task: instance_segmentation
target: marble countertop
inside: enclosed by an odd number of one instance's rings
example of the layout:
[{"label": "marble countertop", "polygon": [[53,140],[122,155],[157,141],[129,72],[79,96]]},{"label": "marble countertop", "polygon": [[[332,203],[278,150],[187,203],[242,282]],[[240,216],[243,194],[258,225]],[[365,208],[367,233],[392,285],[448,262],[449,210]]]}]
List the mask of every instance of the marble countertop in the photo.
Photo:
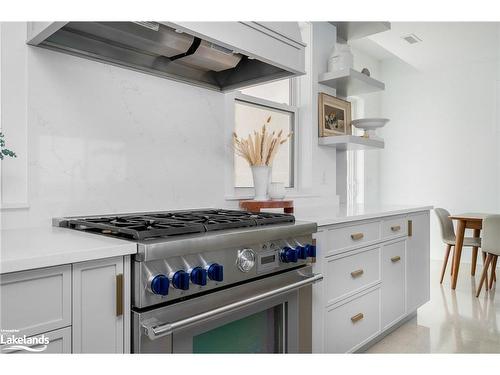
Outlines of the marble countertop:
[{"label": "marble countertop", "polygon": [[369,219],[387,216],[396,215],[429,210],[433,208],[432,206],[407,206],[385,205],[329,205],[325,206],[300,206],[295,208],[295,216],[297,220],[310,221],[316,222],[320,226],[324,226],[341,223]]},{"label": "marble countertop", "polygon": [[132,242],[77,231],[68,229],[48,226],[49,227],[32,228],[10,229],[0,231],[1,238],[0,243],[0,273],[5,273],[79,262],[137,253],[137,245]]}]

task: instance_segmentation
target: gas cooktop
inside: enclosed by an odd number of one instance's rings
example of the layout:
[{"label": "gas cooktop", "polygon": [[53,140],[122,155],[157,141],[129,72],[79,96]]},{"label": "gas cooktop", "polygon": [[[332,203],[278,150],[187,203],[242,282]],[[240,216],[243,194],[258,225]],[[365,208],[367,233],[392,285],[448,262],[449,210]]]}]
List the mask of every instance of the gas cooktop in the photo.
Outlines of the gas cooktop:
[{"label": "gas cooktop", "polygon": [[206,209],[202,210],[191,210],[137,213],[131,214],[64,218],[60,225],[78,230],[97,233],[132,240],[144,240],[186,234],[199,233],[229,229],[253,227],[275,224],[295,223],[294,216],[289,214],[269,213],[253,213],[245,211],[218,209]]}]

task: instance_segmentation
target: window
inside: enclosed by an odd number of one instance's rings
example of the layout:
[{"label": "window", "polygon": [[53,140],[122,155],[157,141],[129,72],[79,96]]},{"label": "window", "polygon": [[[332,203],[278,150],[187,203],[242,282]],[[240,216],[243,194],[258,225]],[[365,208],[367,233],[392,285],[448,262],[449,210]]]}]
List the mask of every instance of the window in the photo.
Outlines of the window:
[{"label": "window", "polygon": [[292,104],[292,81],[293,80],[289,79],[282,80],[255,86],[241,90],[243,94],[256,97],[274,102],[279,103],[290,105]]},{"label": "window", "polygon": [[[241,137],[245,137],[255,131],[259,131],[270,115],[272,119],[267,126],[269,131],[277,133],[282,130],[284,134],[293,133],[289,140],[280,147],[273,163],[271,181],[276,182],[283,182],[287,188],[293,188],[295,184],[295,163],[294,158],[296,126],[296,108],[290,105],[293,100],[290,79],[284,80],[261,85],[243,90],[235,96],[234,111],[234,131]],[[247,162],[241,157],[234,153],[234,187],[239,188],[253,188],[253,181],[251,170]]]}]

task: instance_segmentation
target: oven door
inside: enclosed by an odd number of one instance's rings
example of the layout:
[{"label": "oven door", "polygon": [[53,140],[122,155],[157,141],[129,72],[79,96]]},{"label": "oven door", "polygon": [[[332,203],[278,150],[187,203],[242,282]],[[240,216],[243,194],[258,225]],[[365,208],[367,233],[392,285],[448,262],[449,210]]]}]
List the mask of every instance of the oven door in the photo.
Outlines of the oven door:
[{"label": "oven door", "polygon": [[322,275],[312,275],[311,266],[305,267],[244,284],[145,312],[133,312],[133,351],[140,353],[293,353],[311,351],[311,284],[321,280]]}]

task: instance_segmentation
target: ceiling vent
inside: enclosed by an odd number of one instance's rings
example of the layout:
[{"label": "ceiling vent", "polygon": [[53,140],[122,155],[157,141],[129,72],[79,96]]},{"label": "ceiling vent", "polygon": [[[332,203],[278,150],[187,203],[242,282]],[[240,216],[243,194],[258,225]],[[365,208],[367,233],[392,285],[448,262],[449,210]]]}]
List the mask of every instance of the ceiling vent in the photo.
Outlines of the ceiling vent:
[{"label": "ceiling vent", "polygon": [[406,42],[410,44],[414,44],[418,43],[422,41],[422,39],[421,39],[414,34],[408,34],[410,35],[404,36],[401,38],[406,41]]}]

